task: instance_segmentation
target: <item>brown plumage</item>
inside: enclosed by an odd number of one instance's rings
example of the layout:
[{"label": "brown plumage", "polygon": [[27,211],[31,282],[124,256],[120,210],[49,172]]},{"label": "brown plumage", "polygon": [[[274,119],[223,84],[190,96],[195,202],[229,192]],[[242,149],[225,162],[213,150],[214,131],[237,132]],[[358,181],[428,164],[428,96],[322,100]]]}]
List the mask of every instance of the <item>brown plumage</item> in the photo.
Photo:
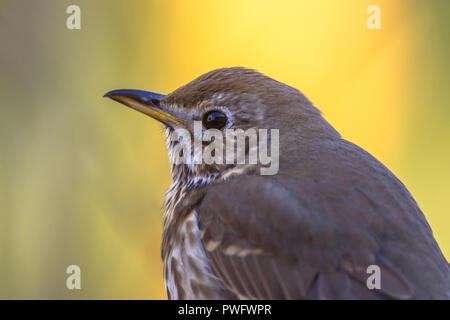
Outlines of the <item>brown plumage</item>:
[{"label": "brown plumage", "polygon": [[[233,119],[232,128],[280,129],[279,172],[274,176],[259,175],[259,165],[189,165],[172,163],[173,184],[167,193],[162,253],[167,294],[170,299],[407,299],[450,299],[450,267],[440,250],[427,222],[415,201],[405,187],[385,166],[359,147],[343,139],[324,119],[306,97],[297,90],[267,77],[255,71],[242,68],[226,68],[209,72],[166,96],[128,90],[112,91],[106,95],[135,109],[134,102],[162,111],[181,121],[192,132],[192,122],[217,107],[226,108]],[[381,268],[381,289],[369,290],[366,285],[367,269],[372,264]],[[164,123],[169,139],[173,133],[174,121],[155,117]],[[169,154],[175,145],[168,140]]]}]

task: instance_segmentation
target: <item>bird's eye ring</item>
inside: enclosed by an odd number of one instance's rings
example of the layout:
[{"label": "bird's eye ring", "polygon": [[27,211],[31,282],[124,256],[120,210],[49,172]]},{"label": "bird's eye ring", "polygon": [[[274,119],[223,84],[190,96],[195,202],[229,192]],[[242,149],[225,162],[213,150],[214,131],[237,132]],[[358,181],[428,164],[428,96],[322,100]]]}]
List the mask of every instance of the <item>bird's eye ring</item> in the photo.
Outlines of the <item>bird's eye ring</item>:
[{"label": "bird's eye ring", "polygon": [[227,125],[228,121],[227,117],[224,113],[220,111],[215,110],[207,113],[203,116],[203,124],[206,129],[213,129],[211,128],[218,129],[222,129]]}]

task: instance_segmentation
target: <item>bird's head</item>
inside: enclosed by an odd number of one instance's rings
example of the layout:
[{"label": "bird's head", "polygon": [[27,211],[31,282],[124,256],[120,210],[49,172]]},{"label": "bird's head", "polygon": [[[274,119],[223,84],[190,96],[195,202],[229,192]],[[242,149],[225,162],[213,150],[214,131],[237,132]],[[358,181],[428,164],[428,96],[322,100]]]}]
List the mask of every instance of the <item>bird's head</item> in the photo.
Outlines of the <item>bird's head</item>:
[{"label": "bird's head", "polygon": [[[260,129],[279,130],[279,154],[282,158],[284,153],[289,154],[290,146],[298,147],[302,140],[319,137],[336,136],[336,131],[322,118],[320,113],[303,94],[296,89],[276,81],[256,71],[238,67],[213,70],[199,77],[168,95],[139,90],[121,89],[108,92],[105,96],[117,101],[143,113],[161,122],[166,130],[169,155],[174,180],[185,180],[184,183],[202,184],[228,173],[232,170],[239,173],[243,167],[255,169],[261,165],[237,164],[237,142],[234,147],[235,157],[233,162],[227,163],[225,153],[227,149],[224,139],[224,149],[223,163],[199,161],[199,149],[205,156],[205,151],[211,153],[211,147],[207,150],[210,141],[215,141],[216,138],[205,141],[204,136],[205,132],[222,133],[225,140],[226,132],[242,130],[247,133],[254,129],[258,135]],[[177,148],[182,140],[186,141],[186,136],[181,137],[177,132],[189,133],[191,149]],[[251,149],[246,145],[243,152],[248,156]],[[201,148],[195,148],[195,139],[200,142]],[[268,140],[271,140],[271,131],[267,131]],[[180,155],[187,161],[180,163]]]}]

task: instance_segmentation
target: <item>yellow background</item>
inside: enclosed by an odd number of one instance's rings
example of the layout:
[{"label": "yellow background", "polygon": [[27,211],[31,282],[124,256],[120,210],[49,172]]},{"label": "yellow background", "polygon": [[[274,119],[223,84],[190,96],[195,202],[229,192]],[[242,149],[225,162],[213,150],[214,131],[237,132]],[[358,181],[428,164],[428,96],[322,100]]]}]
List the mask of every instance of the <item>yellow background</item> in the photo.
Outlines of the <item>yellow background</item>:
[{"label": "yellow background", "polygon": [[[140,114],[101,97],[107,90],[119,88],[136,88],[168,93],[203,73],[218,67],[241,66],[254,68],[305,93],[345,138],[360,145],[384,163],[404,182],[423,210],[445,255],[450,258],[450,219],[449,212],[450,181],[449,30],[450,1],[335,0],[331,1],[241,1],[39,0],[2,0],[0,7],[0,298],[53,298],[70,299],[87,298],[164,299],[160,247],[163,193],[171,183],[163,133],[158,123]],[[65,268],[71,264],[80,265],[82,273],[82,290],[67,291]],[[74,3],[81,7],[82,30],[66,30],[66,7]],[[368,30],[366,9],[371,3],[381,7],[381,30]]]}]

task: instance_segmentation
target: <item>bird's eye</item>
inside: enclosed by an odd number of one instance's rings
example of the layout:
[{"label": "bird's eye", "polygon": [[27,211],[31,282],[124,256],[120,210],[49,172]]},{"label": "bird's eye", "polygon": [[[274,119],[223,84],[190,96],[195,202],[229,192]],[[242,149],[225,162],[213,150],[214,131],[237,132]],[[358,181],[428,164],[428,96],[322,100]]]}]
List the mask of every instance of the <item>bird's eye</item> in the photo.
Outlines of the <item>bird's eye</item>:
[{"label": "bird's eye", "polygon": [[203,124],[206,129],[210,129],[212,128],[217,129],[221,129],[225,127],[228,121],[228,120],[225,114],[219,111],[211,111],[207,113],[206,113],[203,118]]}]

